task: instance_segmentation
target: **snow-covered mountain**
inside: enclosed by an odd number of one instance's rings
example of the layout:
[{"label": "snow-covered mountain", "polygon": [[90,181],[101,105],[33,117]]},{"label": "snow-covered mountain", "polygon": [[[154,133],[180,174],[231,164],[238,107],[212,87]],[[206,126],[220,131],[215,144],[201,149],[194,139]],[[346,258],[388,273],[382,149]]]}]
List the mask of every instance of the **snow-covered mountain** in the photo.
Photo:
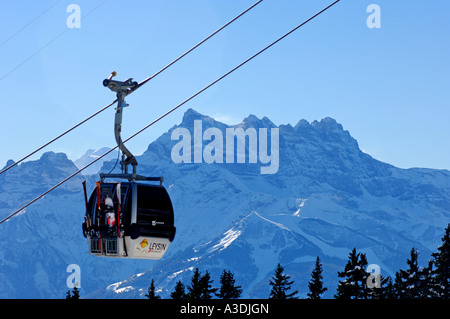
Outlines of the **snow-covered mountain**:
[{"label": "snow-covered mountain", "polygon": [[[0,225],[0,298],[65,298],[65,293],[68,289],[66,282],[70,274],[67,269],[70,264],[78,264],[81,269],[81,291],[90,291],[108,283],[112,280],[121,280],[126,272],[130,276],[137,271],[148,268],[145,264],[132,261],[116,260],[105,260],[93,258],[87,254],[87,243],[81,232],[81,224],[84,214],[84,197],[81,184],[85,177],[77,175],[6,222]],[[22,163],[0,176],[0,216],[4,217],[53,186],[66,177],[79,169],[64,154],[47,152],[39,160]],[[111,267],[121,269],[120,273],[114,270],[104,272]]]},{"label": "snow-covered mountain", "polygon": [[[99,149],[90,149],[82,156],[78,159],[74,161],[74,163],[78,169],[81,169],[91,162],[110,150],[107,146]],[[117,160],[117,152],[111,152],[102,159],[104,160],[100,160],[83,170],[83,174],[86,175],[95,174],[99,172],[102,166],[104,161],[112,160]]]},{"label": "snow-covered mountain", "polygon": [[[65,296],[68,264],[79,264],[81,271],[81,295],[93,298],[142,298],[153,278],[161,296],[168,297],[178,280],[189,283],[194,268],[210,272],[217,286],[222,269],[232,270],[245,298],[267,298],[269,293],[268,281],[279,261],[295,282],[294,286],[304,297],[316,256],[320,256],[323,264],[325,285],[329,289],[325,297],[332,297],[337,283],[337,271],[341,271],[352,248],[367,254],[368,262],[380,265],[382,275],[390,275],[403,266],[413,245],[420,251],[423,265],[439,244],[445,228],[450,221],[450,172],[446,170],[418,169],[400,169],[374,159],[360,150],[355,139],[333,119],[328,118],[310,123],[301,119],[295,126],[279,125],[279,165],[275,174],[261,174],[262,160],[249,164],[251,146],[247,143],[245,163],[227,163],[226,158],[226,128],[254,128],[258,134],[261,128],[277,128],[269,119],[250,116],[237,125],[231,127],[188,109],[181,122],[148,146],[147,151],[137,157],[139,175],[165,176],[165,185],[173,201],[177,234],[165,257],[161,261],[115,260],[87,255],[87,243],[81,233],[81,223],[84,212],[83,196],[81,186],[82,176],[76,177],[28,208],[26,212],[1,225],[0,244],[0,297],[61,298]],[[77,169],[64,154],[45,153],[40,160],[24,163],[0,176],[0,218]],[[208,163],[205,157],[195,160],[195,151],[200,149],[204,154],[214,139],[198,136],[198,120],[202,125],[201,134],[209,128],[216,128],[223,133],[223,163]],[[179,150],[180,138],[171,134],[180,127],[192,137],[190,163],[174,163],[174,149]],[[102,171],[110,171],[116,159],[104,164]],[[86,177],[91,189],[95,180],[95,175]],[[260,144],[257,159],[261,159]],[[269,141],[267,155],[271,152]]]}]

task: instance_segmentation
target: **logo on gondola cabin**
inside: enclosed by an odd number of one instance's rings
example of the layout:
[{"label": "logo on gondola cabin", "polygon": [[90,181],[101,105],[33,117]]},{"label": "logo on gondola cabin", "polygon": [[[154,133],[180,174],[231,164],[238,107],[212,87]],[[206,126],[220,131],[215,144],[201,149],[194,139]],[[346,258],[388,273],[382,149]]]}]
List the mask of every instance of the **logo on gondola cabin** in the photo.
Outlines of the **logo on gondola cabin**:
[{"label": "logo on gondola cabin", "polygon": [[145,239],[141,241],[140,245],[143,249],[144,248],[148,245],[148,241]]},{"label": "logo on gondola cabin", "polygon": [[[167,244],[159,243],[150,243],[146,240],[148,239],[143,239],[137,248],[140,252],[150,253],[153,252],[161,252],[166,250],[167,246]],[[140,245],[140,249],[139,247]]]}]

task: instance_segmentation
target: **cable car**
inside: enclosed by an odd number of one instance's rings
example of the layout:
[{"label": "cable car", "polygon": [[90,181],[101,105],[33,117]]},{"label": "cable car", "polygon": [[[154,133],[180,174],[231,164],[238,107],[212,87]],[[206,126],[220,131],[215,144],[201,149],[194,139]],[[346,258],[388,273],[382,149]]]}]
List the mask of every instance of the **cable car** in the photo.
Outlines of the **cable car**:
[{"label": "cable car", "polygon": [[[162,185],[164,177],[146,177],[136,173],[137,160],[125,146],[120,137],[123,107],[128,106],[123,99],[136,85],[130,78],[123,82],[110,80],[117,73],[113,72],[109,78],[103,81],[103,85],[117,92],[118,102],[115,120],[115,136],[118,146],[123,154],[121,164],[123,174],[100,174],[100,181],[96,182],[96,186],[88,200],[85,181],[83,184],[86,208],[85,218],[82,226],[84,235],[88,240],[90,254],[100,256],[145,259],[159,259],[163,257],[175,236],[176,230],[174,223],[174,212],[171,200],[166,189]],[[133,166],[133,172],[128,174],[128,165]],[[160,185],[148,183],[158,181]],[[115,181],[104,181],[111,178]]]},{"label": "cable car", "polygon": [[134,182],[105,182],[102,178],[102,182],[98,182],[87,203],[87,211],[83,225],[83,233],[88,240],[90,253],[99,256],[157,259],[162,258],[175,236],[174,217],[173,207],[169,196],[164,186]]}]

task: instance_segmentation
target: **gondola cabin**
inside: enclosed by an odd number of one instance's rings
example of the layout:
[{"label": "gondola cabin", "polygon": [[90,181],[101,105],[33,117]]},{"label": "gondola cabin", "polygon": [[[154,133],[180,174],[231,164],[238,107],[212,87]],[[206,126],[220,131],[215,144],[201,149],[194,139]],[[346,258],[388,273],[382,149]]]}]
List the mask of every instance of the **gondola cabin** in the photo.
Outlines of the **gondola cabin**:
[{"label": "gondola cabin", "polygon": [[[103,81],[103,85],[117,93],[117,105],[114,123],[114,133],[118,147],[123,154],[121,164],[123,174],[100,174],[101,181],[97,182],[96,186],[88,200],[87,195],[86,184],[83,183],[84,188],[86,211],[85,218],[82,226],[84,235],[88,240],[90,254],[113,257],[149,259],[159,259],[163,257],[175,236],[174,217],[173,207],[169,196],[162,184],[164,177],[149,177],[138,175],[136,171],[138,163],[133,155],[125,146],[120,135],[121,131],[122,115],[123,108],[128,105],[123,99],[139,85],[130,78],[125,81],[119,81],[111,80],[117,74],[113,71],[109,78]],[[122,179],[126,182],[105,182],[105,178]],[[128,174],[128,165],[131,165],[133,170],[132,174]],[[160,181],[159,185],[146,183]]]},{"label": "gondola cabin", "polygon": [[101,256],[146,259],[158,259],[162,258],[175,236],[176,229],[174,225],[174,212],[170,198],[165,188],[161,185],[132,182],[103,182],[97,182],[95,188],[86,204],[86,214],[83,229],[84,236],[88,239],[90,254]]}]

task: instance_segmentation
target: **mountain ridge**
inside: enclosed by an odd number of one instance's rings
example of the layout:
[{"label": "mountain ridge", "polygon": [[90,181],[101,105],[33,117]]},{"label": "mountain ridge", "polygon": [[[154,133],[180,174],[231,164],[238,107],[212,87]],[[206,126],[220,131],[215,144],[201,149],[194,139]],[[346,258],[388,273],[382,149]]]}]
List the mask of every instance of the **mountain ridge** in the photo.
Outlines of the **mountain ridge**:
[{"label": "mountain ridge", "polygon": [[[343,264],[355,238],[360,238],[357,243],[365,243],[366,247],[360,247],[374,263],[379,264],[384,272],[392,275],[404,261],[413,244],[426,256],[435,249],[445,221],[449,220],[449,172],[418,169],[404,170],[374,159],[360,150],[356,140],[332,118],[310,123],[302,119],[295,127],[280,126],[280,169],[277,174],[264,176],[255,173],[249,164],[178,164],[173,180],[177,180],[170,196],[177,196],[176,191],[186,192],[193,171],[197,180],[205,180],[212,176],[215,180],[203,194],[207,199],[215,195],[218,202],[225,203],[234,196],[235,205],[233,218],[222,217],[223,223],[229,226],[218,229],[216,225],[210,224],[205,229],[214,229],[211,233],[223,233],[211,241],[211,235],[197,236],[198,244],[193,247],[185,246],[179,249],[184,253],[183,257],[170,256],[168,260],[183,259],[184,268],[174,262],[171,266],[156,267],[140,276],[115,285],[118,290],[128,286],[128,292],[116,294],[115,290],[108,290],[107,297],[141,296],[145,293],[146,281],[150,282],[152,275],[160,286],[162,297],[168,297],[170,287],[175,285],[175,281],[167,279],[179,273],[186,284],[195,266],[208,271],[217,279],[221,270],[214,266],[214,257],[206,252],[199,256],[197,247],[208,247],[226,240],[233,225],[243,220],[249,222],[248,216],[258,216],[270,225],[284,225],[277,229],[302,239],[303,245],[316,247],[318,254],[334,272],[328,270],[326,279],[331,280],[332,285],[337,283],[336,273],[338,264]],[[274,256],[273,266],[264,265],[266,273],[259,271],[253,281],[253,287],[246,286],[250,281],[239,275],[248,271],[236,266],[233,270],[249,291],[244,292],[245,297],[267,298],[264,294],[258,293],[258,287],[263,287],[274,268],[278,257]],[[154,142],[141,157],[146,158],[152,157],[152,153],[166,148],[164,153],[168,154],[171,146],[170,133],[179,126],[175,126]],[[193,134],[193,120],[204,120],[204,128],[213,120],[197,112],[184,115],[182,125]],[[306,260],[311,261],[311,267],[316,256],[304,254],[304,263],[287,262],[286,269],[298,275],[306,273],[297,270],[306,268]],[[196,215],[201,219],[206,219],[208,214],[197,211],[207,210],[208,204],[193,195],[189,201],[198,203]],[[250,255],[256,261],[261,254],[252,255],[250,251],[262,251],[257,247],[247,244],[255,238],[247,238],[247,242],[241,245],[251,248],[240,254]],[[179,227],[179,234],[189,236],[195,224],[190,222],[188,227]],[[232,250],[238,245],[241,234],[222,253]],[[182,207],[175,207],[175,211],[186,210],[193,214],[185,199]],[[248,120],[253,122],[253,127],[259,127],[261,120],[249,115]],[[219,124],[221,128],[245,126],[245,118],[242,123],[231,125]],[[315,227],[299,227],[294,220],[300,220]],[[216,264],[231,265],[232,261],[218,258]],[[285,248],[279,256],[290,256],[292,249]],[[158,171],[158,165],[153,165],[147,169]],[[402,234],[410,231],[417,232],[414,236]],[[220,218],[211,212],[209,216],[214,220]],[[439,208],[442,213],[431,213],[434,208]],[[410,206],[410,199],[420,203]],[[415,225],[409,230],[404,224]],[[226,181],[224,185],[220,185],[219,179]],[[258,268],[255,261],[250,267]],[[225,205],[221,211],[228,211]],[[328,297],[334,292],[331,288]],[[167,180],[171,183],[170,173]],[[293,279],[302,280],[293,275]],[[424,207],[427,213],[421,212]],[[171,159],[164,157],[162,161]]]},{"label": "mountain ridge", "polygon": [[[64,298],[68,264],[79,264],[82,272],[81,293],[88,298],[143,298],[151,279],[155,279],[158,290],[163,297],[168,297],[177,280],[182,279],[187,284],[195,267],[210,271],[217,285],[221,270],[226,268],[235,272],[237,284],[243,285],[245,298],[268,298],[267,283],[277,263],[281,262],[303,293],[316,256],[320,256],[323,263],[325,282],[330,298],[337,281],[337,274],[353,246],[366,253],[370,263],[380,264],[383,275],[391,274],[403,265],[413,244],[426,257],[438,246],[443,230],[450,218],[450,171],[417,168],[401,169],[375,159],[360,150],[357,141],[334,119],[328,118],[310,123],[305,120],[298,121],[296,125],[275,125],[268,119],[250,115],[237,125],[227,125],[190,109],[183,115],[183,120],[151,143],[143,154],[137,156],[139,174],[165,177],[164,184],[173,200],[177,236],[162,261],[136,261],[101,258],[88,255],[87,244],[81,233],[84,205],[81,183],[86,178],[90,191],[98,175],[78,176],[56,191],[52,192],[20,214],[4,224],[5,230],[0,235],[0,280],[5,284],[0,290],[0,298]],[[223,130],[229,128],[279,128],[280,165],[277,174],[259,175],[259,163],[173,163],[170,150],[180,141],[171,139],[172,132],[179,127],[186,128],[193,136],[194,120],[202,120],[203,131],[212,126]],[[5,215],[25,201],[45,190],[78,169],[64,154],[49,152],[36,161],[25,162],[0,176],[0,214]],[[102,172],[110,171],[117,160],[103,162]],[[211,141],[202,141],[203,148]]]}]

